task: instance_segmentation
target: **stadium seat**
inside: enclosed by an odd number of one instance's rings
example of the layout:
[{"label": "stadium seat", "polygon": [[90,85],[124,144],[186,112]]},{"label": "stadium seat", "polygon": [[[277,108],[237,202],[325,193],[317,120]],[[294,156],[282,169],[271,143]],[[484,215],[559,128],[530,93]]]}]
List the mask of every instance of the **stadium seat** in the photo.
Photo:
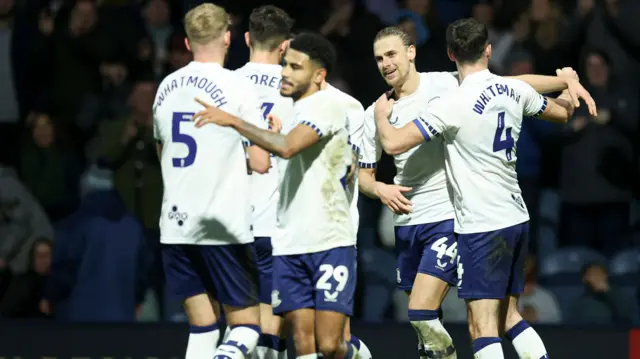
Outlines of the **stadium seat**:
[{"label": "stadium seat", "polygon": [[565,248],[561,248],[546,256],[542,259],[540,267],[540,282],[549,285],[577,285],[581,283],[581,270],[584,265],[590,262],[597,262],[606,265],[607,262],[605,257],[599,253],[586,247],[569,247]]},{"label": "stadium seat", "polygon": [[609,271],[612,281],[615,283],[623,285],[640,285],[640,248],[634,248],[632,249],[624,250],[616,254],[611,260],[609,266]]},{"label": "stadium seat", "polygon": [[629,307],[631,311],[629,315],[632,319],[634,325],[636,326],[640,325],[640,304],[638,296],[638,292],[639,288],[633,285],[629,285],[625,286],[615,286],[616,290],[620,291],[620,295],[629,300]]},{"label": "stadium seat", "polygon": [[541,191],[540,200],[540,205],[539,212],[541,219],[541,223],[549,222],[555,225],[559,224],[560,210],[560,197],[557,191],[546,189]]},{"label": "stadium seat", "polygon": [[538,230],[538,234],[537,243],[538,253],[553,253],[557,248],[557,233],[556,228],[550,225],[541,225]]},{"label": "stadium seat", "polygon": [[552,292],[558,302],[563,320],[567,324],[572,324],[566,321],[571,317],[573,309],[577,300],[583,295],[584,291],[584,286],[580,285],[552,285],[544,287]]}]

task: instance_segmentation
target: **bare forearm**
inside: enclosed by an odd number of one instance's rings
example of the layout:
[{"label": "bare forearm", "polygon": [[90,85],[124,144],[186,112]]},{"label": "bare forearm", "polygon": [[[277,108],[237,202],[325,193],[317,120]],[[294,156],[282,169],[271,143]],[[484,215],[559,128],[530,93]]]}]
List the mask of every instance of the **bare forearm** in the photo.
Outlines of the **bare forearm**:
[{"label": "bare forearm", "polygon": [[539,93],[543,94],[548,93],[558,92],[567,89],[568,85],[567,80],[561,77],[555,76],[529,75],[520,75],[520,76],[511,77],[520,80],[528,84],[532,87]]},{"label": "bare forearm", "polygon": [[375,172],[374,172],[369,169],[361,169],[359,175],[359,190],[365,195],[370,198],[374,198],[375,199],[379,198],[377,192],[377,184],[375,176]]},{"label": "bare forearm", "polygon": [[267,130],[263,130],[240,119],[238,119],[233,123],[233,128],[237,130],[242,135],[254,144],[264,149],[269,152],[282,157],[287,153],[287,141],[284,135]]},{"label": "bare forearm", "polygon": [[568,116],[568,117],[572,117],[575,109],[572,101],[570,95],[566,89],[562,94],[555,99],[552,99],[555,103],[561,106],[567,110]]}]

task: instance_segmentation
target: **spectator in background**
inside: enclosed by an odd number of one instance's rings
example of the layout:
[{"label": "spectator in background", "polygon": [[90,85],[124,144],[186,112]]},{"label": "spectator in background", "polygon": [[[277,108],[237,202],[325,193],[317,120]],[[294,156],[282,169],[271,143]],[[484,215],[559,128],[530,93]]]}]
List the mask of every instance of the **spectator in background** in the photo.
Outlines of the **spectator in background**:
[{"label": "spectator in background", "polygon": [[54,222],[72,213],[78,204],[79,185],[79,177],[82,170],[80,162],[63,131],[46,112],[39,113],[35,112],[29,116],[28,123],[30,131],[22,146],[20,166],[21,177],[24,184],[43,207],[50,220]]},{"label": "spectator in background", "polygon": [[435,4],[430,0],[406,0],[398,14],[397,26],[410,34],[416,47],[416,67],[420,72],[437,71],[455,71],[455,64],[448,58],[445,40],[445,27],[438,22],[434,12]]},{"label": "spectator in background", "polygon": [[185,38],[184,32],[180,30],[175,32],[169,37],[167,46],[168,50],[168,55],[164,65],[163,71],[160,80],[169,74],[187,65],[193,58],[191,52],[187,50],[184,40]]},{"label": "spectator in background", "polygon": [[582,80],[598,105],[598,117],[591,118],[583,107],[576,109],[574,124],[575,133],[563,151],[560,189],[563,202],[563,234],[562,239],[566,245],[589,245],[609,256],[630,245],[630,208],[632,197],[632,182],[634,171],[634,135],[638,129],[639,118],[637,89],[632,85],[610,75],[610,59],[603,51],[593,50],[586,55]]},{"label": "spectator in background", "polygon": [[0,300],[0,312],[4,317],[13,318],[39,318],[48,316],[40,309],[40,303],[43,298],[46,285],[50,272],[53,242],[49,239],[45,238],[38,238],[31,249],[29,269],[26,273],[21,273],[14,276],[8,289],[5,296]]},{"label": "spectator in background", "polygon": [[143,0],[142,13],[146,31],[150,37],[153,56],[153,65],[154,73],[158,76],[162,75],[163,65],[168,57],[168,49],[169,39],[173,31],[171,24],[171,9],[168,0]]},{"label": "spectator in background", "polygon": [[64,321],[83,322],[134,322],[136,317],[136,308],[142,303],[147,287],[148,263],[149,257],[146,249],[143,228],[135,217],[126,208],[116,192],[111,190],[98,190],[87,193],[79,210],[61,224],[57,232],[50,279],[47,286],[45,298],[41,304],[42,308],[55,313],[56,319]]},{"label": "spectator in background", "polygon": [[71,134],[78,145],[83,145],[85,140],[76,129],[75,120],[83,100],[87,94],[100,92],[102,85],[102,79],[99,69],[102,62],[116,52],[115,45],[116,40],[112,40],[107,23],[99,15],[98,6],[94,0],[76,0],[71,9],[65,8],[58,13],[55,19],[55,24],[52,34],[47,38],[54,50],[52,73],[53,77],[52,84],[53,115],[71,130]]},{"label": "spectator in background", "polygon": [[[517,145],[518,151],[518,159],[516,163],[516,170],[518,177],[518,182],[522,191],[522,195],[530,216],[529,233],[529,249],[531,253],[537,253],[537,249],[540,207],[542,160],[542,149],[550,140],[557,133],[561,133],[561,127],[546,121],[526,116],[523,121],[521,130]],[[517,51],[510,54],[505,63],[509,76],[516,76],[535,73],[532,57],[526,51]]]},{"label": "spectator in background", "polygon": [[525,285],[524,290],[519,299],[518,303],[522,317],[533,323],[546,324],[559,324],[562,320],[561,312],[557,301],[554,295],[546,289],[540,286],[537,282],[537,267],[535,257],[531,256],[526,259],[525,270]]},{"label": "spectator in background", "polygon": [[42,237],[53,238],[53,229],[45,213],[39,204],[19,180],[17,174],[12,169],[0,166],[0,269],[7,268],[14,273],[21,273],[28,270],[30,261],[30,251],[37,239]]},{"label": "spectator in background", "polygon": [[163,290],[163,274],[160,259],[160,243],[159,220],[163,189],[162,176],[156,148],[156,143],[153,137],[153,115],[152,110],[157,86],[152,73],[142,75],[135,84],[129,100],[130,114],[121,118],[103,122],[99,137],[101,159],[108,163],[114,174],[114,184],[127,209],[139,219],[145,229],[145,235],[149,249],[153,254],[150,283],[162,308]]},{"label": "spectator in background", "polygon": [[573,307],[574,311],[570,313],[569,322],[581,325],[620,325],[627,326],[632,324],[631,312],[633,314],[632,305],[632,298],[627,298],[616,289],[610,287],[607,271],[605,267],[598,263],[590,263],[583,268],[582,275],[583,282],[585,286],[585,293],[578,300]]},{"label": "spectator in background", "polygon": [[373,57],[373,53],[371,40],[382,27],[381,21],[374,15],[368,12],[364,6],[360,6],[355,0],[330,0],[328,10],[325,14],[318,31],[334,43],[338,54],[339,63],[344,64],[343,75],[349,86],[353,90],[352,95],[364,103],[374,101],[385,89],[384,83],[380,81],[373,83],[365,79],[380,78]]}]

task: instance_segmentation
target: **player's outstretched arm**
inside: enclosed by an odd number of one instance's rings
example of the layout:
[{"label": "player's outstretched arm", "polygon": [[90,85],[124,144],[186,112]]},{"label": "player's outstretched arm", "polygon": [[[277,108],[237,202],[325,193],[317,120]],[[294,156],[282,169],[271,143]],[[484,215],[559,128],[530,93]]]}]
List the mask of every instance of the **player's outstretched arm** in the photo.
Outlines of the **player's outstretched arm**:
[{"label": "player's outstretched arm", "polygon": [[395,155],[403,153],[422,143],[425,139],[419,127],[413,122],[410,123],[400,128],[396,128],[391,125],[389,121],[389,117],[394,100],[387,97],[386,92],[375,102],[374,116],[378,134],[384,151],[390,155]]}]

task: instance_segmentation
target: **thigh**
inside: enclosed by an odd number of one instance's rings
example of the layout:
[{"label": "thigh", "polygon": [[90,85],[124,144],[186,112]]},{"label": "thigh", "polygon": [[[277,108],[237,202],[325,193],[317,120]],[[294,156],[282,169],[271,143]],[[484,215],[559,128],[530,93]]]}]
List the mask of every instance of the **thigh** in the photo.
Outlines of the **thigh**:
[{"label": "thigh", "polygon": [[311,254],[314,270],[313,279],[315,291],[315,306],[316,310],[337,312],[350,316],[353,314],[353,309],[355,289],[357,281],[356,258],[356,250],[354,246],[335,248],[325,251]]},{"label": "thigh", "polygon": [[395,251],[397,262],[396,270],[397,280],[397,288],[404,291],[410,291],[412,287],[419,268],[422,254],[422,247],[416,244],[416,238],[419,231],[419,225],[412,225],[410,226],[395,226]]},{"label": "thigh", "polygon": [[426,225],[420,225],[424,227],[419,233],[419,240],[421,244],[422,254],[418,270],[419,272],[439,279],[454,286],[457,282],[457,244],[454,232],[454,224],[453,220],[448,220],[440,222]]},{"label": "thigh", "polygon": [[314,285],[312,273],[310,270],[310,260],[309,255],[285,255],[285,256],[273,256],[273,268],[271,302],[273,313],[281,315],[296,310],[315,307],[314,296]]},{"label": "thigh", "polygon": [[242,308],[255,306],[259,303],[258,296],[258,274],[253,251],[253,243],[245,244],[214,246],[201,246],[200,252],[202,259],[206,266],[208,271],[208,275],[216,291],[216,295],[215,299],[224,305],[238,308]]},{"label": "thigh", "polygon": [[519,289],[518,278],[512,278],[514,270],[514,261],[521,260],[523,245],[523,231],[527,229],[526,224],[521,224],[490,232],[467,234],[459,234],[457,238],[459,259],[458,268],[458,294],[460,298],[469,299],[503,299],[510,291]]},{"label": "thigh", "polygon": [[271,304],[271,295],[273,284],[273,261],[271,239],[270,237],[255,237],[254,250],[259,276],[259,298],[261,303]]},{"label": "thigh", "polygon": [[194,259],[194,255],[191,246],[183,245],[172,245],[164,244],[161,249],[163,266],[165,275],[165,283],[168,293],[182,300],[201,294],[208,293],[215,297],[215,293],[210,293],[214,288],[206,288],[201,276],[202,269]]}]

